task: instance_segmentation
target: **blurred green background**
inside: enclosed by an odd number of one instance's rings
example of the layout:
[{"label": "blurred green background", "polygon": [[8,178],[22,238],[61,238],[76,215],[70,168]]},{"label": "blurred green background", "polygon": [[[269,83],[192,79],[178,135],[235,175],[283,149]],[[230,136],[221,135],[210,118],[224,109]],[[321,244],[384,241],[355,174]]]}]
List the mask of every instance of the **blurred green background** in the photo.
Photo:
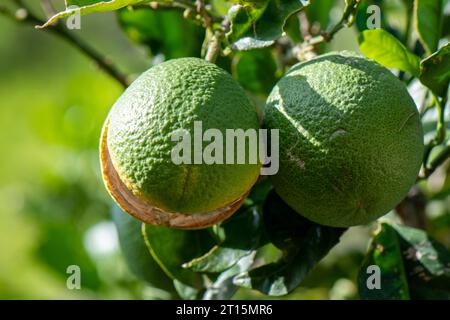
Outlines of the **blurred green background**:
[{"label": "blurred green background", "polygon": [[[98,141],[102,125],[109,109],[123,90],[118,83],[100,70],[73,46],[47,32],[34,30],[30,25],[20,24],[0,15],[0,284],[0,299],[69,299],[73,298],[116,299],[165,299],[174,297],[173,290],[157,288],[136,279],[127,267],[119,247],[117,233],[110,217],[111,202],[101,180],[98,158]],[[286,298],[297,299],[340,299],[357,297],[355,279],[368,244],[371,227],[358,227],[345,234],[343,240],[311,274],[302,286]],[[81,29],[72,31],[117,64],[123,72],[132,77],[153,65],[148,49],[131,42],[119,25],[113,12],[83,16]],[[429,204],[428,209],[431,221],[430,227],[435,229],[438,239],[450,246],[448,190],[447,169],[442,169],[431,182],[431,188],[424,186],[430,197],[439,194],[438,198]],[[341,31],[327,49],[357,49],[356,30],[349,29]],[[82,272],[82,290],[68,290],[66,284],[67,276],[66,269],[69,265],[79,265]],[[235,298],[262,298],[261,294],[241,289]],[[392,25],[396,26],[403,22],[393,13]]]}]

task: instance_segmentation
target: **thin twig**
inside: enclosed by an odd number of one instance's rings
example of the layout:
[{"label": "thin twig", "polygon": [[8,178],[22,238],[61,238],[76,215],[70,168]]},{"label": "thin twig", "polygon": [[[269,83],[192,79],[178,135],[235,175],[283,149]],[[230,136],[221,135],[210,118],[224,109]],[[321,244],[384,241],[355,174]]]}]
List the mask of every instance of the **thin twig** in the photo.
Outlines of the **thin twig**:
[{"label": "thin twig", "polygon": [[300,57],[302,52],[306,50],[310,50],[310,46],[314,47],[321,43],[330,42],[334,38],[335,34],[339,32],[342,28],[351,26],[355,20],[353,15],[356,11],[361,2],[360,0],[356,0],[350,4],[346,6],[340,20],[332,27],[331,27],[329,31],[322,31],[319,35],[305,39],[305,41],[298,46]]},{"label": "thin twig", "polygon": [[205,57],[205,60],[214,63],[219,55],[221,50],[221,47],[222,33],[218,31],[216,31],[211,38],[209,42],[209,43]]},{"label": "thin twig", "polygon": [[[119,82],[125,89],[129,84],[126,75],[122,74],[109,60],[91,47],[68,31],[61,23],[57,23],[46,28],[50,32],[52,32],[69,42],[90,58],[96,62],[100,69],[104,71]],[[23,4],[23,2],[19,0],[14,0],[20,7],[20,9],[26,10],[27,14],[20,18],[5,8],[0,8],[0,14],[3,14],[16,21],[29,24],[34,26],[41,25],[46,22],[39,18]]]},{"label": "thin twig", "polygon": [[437,154],[425,169],[424,176],[424,178],[426,178],[433,174],[438,167],[443,164],[446,160],[450,158],[450,139],[445,145],[443,149]]},{"label": "thin twig", "polygon": [[300,31],[302,36],[304,40],[304,45],[302,45],[298,51],[297,56],[299,60],[309,60],[317,56],[317,47],[313,44],[309,43],[312,37],[310,30],[311,26],[310,22],[307,15],[303,10],[298,14],[298,18],[300,23]]},{"label": "thin twig", "polygon": [[212,21],[211,17],[207,11],[206,12],[205,6],[202,0],[197,0],[195,1],[196,9],[202,20],[204,24],[204,27],[212,31]]},{"label": "thin twig", "polygon": [[431,175],[437,167],[428,163],[431,152],[433,148],[443,143],[445,139],[446,135],[445,112],[445,107],[447,102],[447,98],[443,98],[442,101],[436,95],[432,94],[433,96],[433,100],[437,110],[438,118],[435,137],[426,145],[423,159],[424,171],[424,179]]}]

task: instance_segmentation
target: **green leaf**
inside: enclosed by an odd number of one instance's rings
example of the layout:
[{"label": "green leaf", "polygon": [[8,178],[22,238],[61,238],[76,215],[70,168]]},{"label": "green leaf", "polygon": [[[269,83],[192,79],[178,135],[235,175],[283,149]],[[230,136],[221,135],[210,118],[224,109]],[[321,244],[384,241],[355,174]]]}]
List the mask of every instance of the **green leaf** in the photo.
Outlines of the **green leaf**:
[{"label": "green leaf", "polygon": [[277,81],[276,71],[277,73],[277,65],[270,49],[264,49],[241,52],[236,55],[234,63],[233,75],[246,90],[256,93],[268,95]]},{"label": "green leaf", "polygon": [[228,13],[229,18],[231,23],[229,33],[226,35],[230,42],[234,42],[238,40],[246,34],[248,30],[252,29],[256,21],[261,17],[268,5],[270,0],[265,0],[261,1],[242,1],[242,4],[235,5],[231,7]]},{"label": "green leaf", "polygon": [[215,246],[207,253],[183,265],[183,267],[188,268],[194,271],[198,272],[219,273],[232,267],[240,260],[244,257],[249,255],[259,246],[262,232],[261,214],[256,205],[251,207],[242,209],[235,213],[232,217],[221,224],[221,238],[224,240],[219,244]]},{"label": "green leaf", "polygon": [[[43,25],[38,28],[45,28],[59,20],[70,16],[74,14],[78,13],[82,15],[94,12],[100,12],[113,11],[131,5],[146,1],[148,0],[112,0],[108,1],[88,0],[70,0],[66,2],[66,10],[60,12],[54,15]],[[80,7],[69,9],[70,5],[76,5]]]},{"label": "green leaf", "polygon": [[233,216],[222,223],[214,226],[210,229],[218,244],[212,248],[209,252],[186,263],[183,266],[197,272],[219,273],[234,267],[237,263],[245,257],[253,254],[256,249],[266,244],[268,240],[264,232],[262,222],[262,210],[261,206],[270,190],[272,189],[272,185],[269,179],[265,179],[255,184],[244,204]]},{"label": "green leaf", "polygon": [[231,23],[230,30],[227,34],[227,38],[231,42],[234,49],[239,50],[248,50],[270,46],[282,35],[284,26],[288,18],[293,14],[304,8],[303,2],[298,0],[262,0],[258,1],[241,1],[243,4],[236,5],[231,8],[228,15]]},{"label": "green leaf", "polygon": [[118,11],[118,17],[120,25],[129,37],[134,41],[147,45],[150,49],[153,55],[160,54],[164,54],[165,58],[168,59],[190,56],[199,56],[201,49],[204,35],[204,31],[192,21],[184,18],[182,12],[169,10],[156,11],[149,8],[136,8],[130,11],[127,7]]},{"label": "green leaf", "polygon": [[[361,269],[359,280],[359,289],[361,298],[366,299],[442,299],[450,299],[450,252],[441,244],[430,238],[427,233],[421,230],[400,225],[383,223],[374,237],[371,248]],[[381,289],[368,290],[366,283],[368,275],[366,271],[367,265],[378,265],[381,270]]]},{"label": "green leaf", "polygon": [[203,296],[203,300],[226,300],[231,299],[238,289],[238,288],[233,282],[234,276],[245,271],[249,269],[254,262],[256,252],[252,252],[251,254],[246,256],[241,259],[232,267],[221,273],[216,279],[213,284],[208,287]]},{"label": "green leaf", "polygon": [[249,199],[253,205],[262,205],[266,199],[269,193],[273,188],[272,184],[270,179],[266,178],[265,178],[255,184],[252,189],[248,197],[248,201]]},{"label": "green leaf", "polygon": [[303,37],[301,33],[299,19],[297,15],[291,15],[287,20],[284,26],[284,31],[289,38],[293,43],[298,43],[303,41]]},{"label": "green leaf", "polygon": [[[368,253],[362,265],[358,279],[359,292],[361,299],[409,299],[409,290],[404,266],[402,258],[402,253],[395,230],[388,225],[382,224],[380,229],[375,233]],[[371,273],[368,274],[368,267],[373,265],[378,266],[380,270],[381,289],[370,289],[367,283],[370,279]]]},{"label": "green leaf", "polygon": [[147,282],[152,285],[169,291],[173,290],[170,284],[170,280],[152,257],[147,248],[141,231],[143,223],[135,219],[121,210],[118,206],[114,205],[111,213],[118,232],[119,241],[123,255],[127,264],[130,269],[138,278]]},{"label": "green leaf", "polygon": [[438,48],[439,41],[441,36],[442,14],[443,4],[442,0],[414,0],[414,10],[415,28],[420,40],[422,44],[426,49],[429,54],[435,52]]},{"label": "green leaf", "polygon": [[[346,229],[322,226],[305,219],[285,204],[277,194],[272,191],[267,198],[264,210],[264,221],[268,233],[271,240],[275,242],[278,246],[284,249],[284,255],[280,260],[273,263],[270,263],[238,275],[234,279],[235,284],[243,287],[255,289],[267,295],[276,296],[284,295],[290,292],[299,286],[309,272],[329,251],[334,246],[339,242],[339,238]],[[290,228],[293,224],[295,227],[285,232],[279,232],[280,229]],[[271,224],[276,221],[276,225]]]},{"label": "green leaf", "polygon": [[207,230],[182,230],[143,224],[142,230],[145,240],[148,249],[155,260],[169,277],[186,285],[199,289],[203,287],[202,279],[200,274],[191,271],[182,267],[185,262],[190,261],[196,257],[211,249],[214,244],[214,242]]},{"label": "green leaf", "polygon": [[321,0],[317,1],[311,2],[311,5],[304,10],[308,18],[311,23],[318,23],[320,27],[320,30],[326,30],[328,26],[330,19],[332,9],[338,4],[335,0]]},{"label": "green leaf", "polygon": [[423,60],[420,65],[420,79],[423,84],[429,88],[436,94],[442,97],[446,96],[448,90],[450,79],[450,43],[448,43],[438,51],[432,55]]},{"label": "green leaf", "polygon": [[450,299],[450,251],[443,245],[428,236],[426,232],[418,229],[397,225],[392,225],[398,235],[400,245],[402,249],[404,263],[407,274],[411,298],[416,299]]},{"label": "green leaf", "polygon": [[79,6],[83,6],[90,5],[104,1],[102,0],[65,0],[66,6],[66,8],[74,5]]},{"label": "green leaf", "polygon": [[371,30],[366,30],[361,33],[359,39],[359,47],[362,53],[369,58],[388,68],[394,68],[410,73],[415,76],[419,75],[420,58],[415,55],[406,48],[402,43],[389,33],[381,29],[375,29]]},{"label": "green leaf", "polygon": [[201,290],[191,287],[175,279],[173,282],[173,284],[179,296],[184,300],[194,300],[198,299]]}]

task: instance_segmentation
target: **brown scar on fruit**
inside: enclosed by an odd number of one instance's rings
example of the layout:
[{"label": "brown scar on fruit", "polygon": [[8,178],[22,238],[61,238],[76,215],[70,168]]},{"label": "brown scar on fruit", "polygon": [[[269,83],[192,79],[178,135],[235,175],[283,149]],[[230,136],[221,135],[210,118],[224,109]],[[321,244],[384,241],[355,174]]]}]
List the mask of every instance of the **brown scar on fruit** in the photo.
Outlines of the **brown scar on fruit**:
[{"label": "brown scar on fruit", "polygon": [[100,149],[101,168],[104,181],[107,189],[110,194],[116,201],[122,209],[144,223],[181,229],[195,229],[206,228],[226,219],[238,210],[247,196],[249,191],[236,200],[221,208],[210,212],[189,214],[185,214],[174,212],[167,212],[156,207],[150,204],[146,201],[134,195],[126,186],[122,181],[113,165],[109,152],[107,144],[107,129],[108,125],[106,124],[102,134]]}]

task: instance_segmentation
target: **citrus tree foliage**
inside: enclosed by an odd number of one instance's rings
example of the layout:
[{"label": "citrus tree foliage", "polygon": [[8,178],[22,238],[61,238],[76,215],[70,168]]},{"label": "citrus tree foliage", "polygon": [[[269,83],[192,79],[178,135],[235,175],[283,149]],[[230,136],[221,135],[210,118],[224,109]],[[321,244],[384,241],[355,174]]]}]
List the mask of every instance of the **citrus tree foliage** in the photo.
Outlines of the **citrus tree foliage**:
[{"label": "citrus tree foliage", "polygon": [[[137,44],[145,47],[150,55],[166,59],[188,56],[206,57],[231,73],[249,93],[257,105],[261,105],[280,76],[297,61],[329,50],[329,45],[344,28],[352,28],[360,50],[364,55],[389,68],[407,85],[418,81],[425,94],[424,106],[419,106],[421,113],[436,109],[438,116],[431,129],[425,129],[432,136],[426,140],[427,145],[420,179],[425,180],[450,155],[443,112],[447,101],[450,73],[449,20],[444,8],[449,2],[442,0],[427,0],[403,1],[405,19],[409,19],[404,30],[389,24],[385,13],[389,12],[388,1],[353,0],[337,1],[262,0],[160,1],[130,0],[66,0],[66,9],[50,17],[40,28],[51,28],[72,15],[98,12],[115,11],[119,24],[127,36]],[[346,229],[321,226],[302,217],[287,206],[273,190],[269,179],[264,179],[255,185],[244,205],[229,219],[206,230],[185,231],[142,224],[114,207],[112,215],[117,227],[123,252],[131,270],[143,281],[168,290],[175,290],[180,297],[187,299],[230,299],[240,287],[254,289],[266,295],[277,296],[288,294],[301,285],[308,274],[329,251],[338,244]],[[391,222],[378,223],[358,278],[360,297],[364,299],[414,299],[450,297],[450,255],[446,247],[430,237],[425,231]],[[381,290],[370,290],[367,285],[369,275],[366,270],[374,264],[381,269]],[[380,9],[379,28],[368,27],[368,22],[374,5]],[[275,259],[267,259],[266,254],[269,249],[278,253]]]}]

